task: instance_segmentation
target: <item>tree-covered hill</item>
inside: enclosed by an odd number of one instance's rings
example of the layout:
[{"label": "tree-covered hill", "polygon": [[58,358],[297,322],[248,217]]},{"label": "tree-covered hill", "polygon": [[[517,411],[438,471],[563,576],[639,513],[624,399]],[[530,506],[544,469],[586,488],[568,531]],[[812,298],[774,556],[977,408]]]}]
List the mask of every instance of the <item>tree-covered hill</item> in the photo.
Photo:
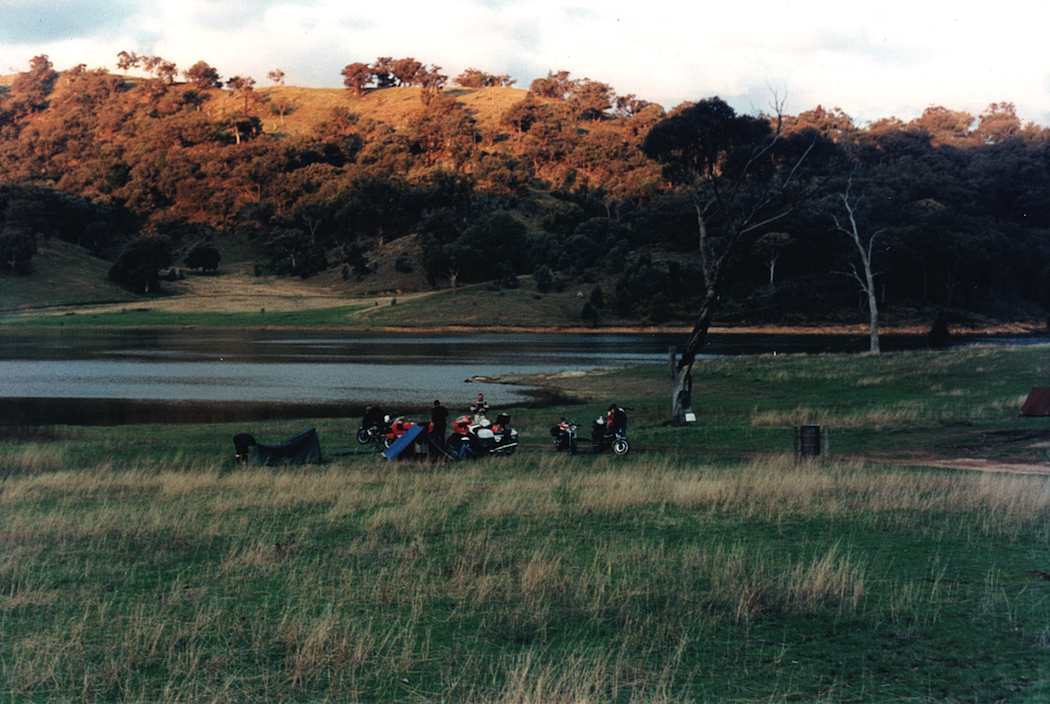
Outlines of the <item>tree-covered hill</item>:
[{"label": "tree-covered hill", "polygon": [[[405,59],[350,65],[343,71],[345,90],[285,86],[278,70],[265,88],[249,77],[222,78],[203,61],[182,72],[159,58],[121,54],[125,75],[81,66],[58,72],[44,56],[34,58],[28,71],[0,81],[0,267],[1,276],[33,276],[33,256],[42,239],[59,238],[112,262],[110,276],[130,290],[155,291],[163,270],[197,265],[203,251],[252,262],[261,271],[292,277],[337,276],[349,290],[424,289],[482,282],[509,288],[525,273],[542,289],[584,284],[595,292],[580,308],[581,321],[609,318],[655,322],[692,318],[702,297],[699,222],[715,242],[730,230],[697,184],[705,175],[694,169],[685,181],[654,158],[653,128],[679,113],[615,91],[605,84],[558,71],[519,89],[506,77],[468,71],[451,82],[434,68]],[[806,144],[807,184],[769,218],[750,230],[731,258],[721,308],[725,320],[751,323],[864,320],[866,300],[858,292],[856,248],[842,230],[848,201],[856,229],[870,245],[874,295],[887,319],[929,319],[937,309],[1012,317],[1036,316],[1050,297],[1050,131],[1020,123],[1009,104],[994,104],[979,117],[938,107],[907,123],[891,118],[861,128],[837,109],[761,117],[768,125],[768,151],[756,150],[734,194],[750,207],[760,207],[757,185],[786,170],[794,144]],[[716,162],[717,174],[734,173],[732,162]],[[729,117],[733,110],[716,99],[707,100]]]}]

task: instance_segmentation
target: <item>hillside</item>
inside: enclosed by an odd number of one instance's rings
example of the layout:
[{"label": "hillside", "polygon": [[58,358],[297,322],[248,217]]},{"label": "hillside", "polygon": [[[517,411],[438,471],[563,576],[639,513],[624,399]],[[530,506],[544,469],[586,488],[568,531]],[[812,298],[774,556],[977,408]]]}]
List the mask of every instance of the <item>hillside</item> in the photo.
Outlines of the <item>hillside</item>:
[{"label": "hillside", "polygon": [[[859,237],[879,239],[872,265],[882,316],[890,323],[954,319],[1033,319],[1050,300],[1050,139],[1039,129],[1021,126],[1002,105],[967,134],[947,133],[931,115],[911,123],[885,122],[859,129],[839,111],[814,110],[777,121],[736,115],[715,97],[698,103],[724,127],[746,125],[753,147],[718,147],[715,168],[704,172],[689,150],[702,132],[674,132],[685,114],[633,99],[625,102],[606,85],[557,74],[538,87],[431,88],[413,85],[353,90],[285,86],[220,88],[85,70],[57,72],[38,62],[33,71],[0,81],[0,250],[6,263],[0,275],[4,309],[56,304],[47,241],[68,241],[98,259],[83,275],[105,277],[114,261],[116,281],[130,291],[179,291],[178,279],[192,250],[208,247],[221,255],[222,269],[283,286],[323,287],[349,299],[429,293],[471,286],[508,297],[518,281],[531,281],[540,297],[575,291],[574,325],[616,320],[655,325],[690,322],[703,294],[697,213],[715,249],[741,231],[745,237],[729,262],[721,316],[731,324],[857,324],[867,317],[851,272],[858,252],[843,231],[842,193],[849,193]],[[753,160],[731,190],[718,191],[747,149],[773,149],[768,166]],[[96,291],[73,284],[70,302],[114,300],[113,287],[103,280]],[[789,167],[793,149],[805,143],[805,173]]]},{"label": "hillside", "polygon": [[[431,290],[417,277],[401,274],[375,276],[368,285],[382,282],[392,287],[382,290],[368,290],[363,281],[349,288],[335,272],[322,272],[306,280],[264,274],[255,276],[251,262],[231,262],[210,273],[184,272],[181,280],[164,282],[160,293],[144,296],[131,293],[105,279],[108,264],[73,246],[54,241],[42,247],[35,261],[36,272],[30,277],[0,277],[0,323],[119,324],[130,320],[129,313],[135,313],[135,324],[165,326],[190,323],[241,326],[355,326],[414,327],[421,326],[594,328],[592,321],[581,321],[580,310],[592,288],[575,283],[546,293],[538,291],[531,276],[522,276],[515,288],[504,289],[484,284],[471,284],[456,289]],[[602,327],[637,327],[637,321],[604,316],[598,321]]]},{"label": "hillside", "polygon": [[41,309],[113,302],[126,303],[137,300],[138,296],[121,288],[106,277],[110,264],[69,243],[53,240],[40,246],[33,261],[34,271],[33,276],[0,276],[0,312],[24,309]]}]

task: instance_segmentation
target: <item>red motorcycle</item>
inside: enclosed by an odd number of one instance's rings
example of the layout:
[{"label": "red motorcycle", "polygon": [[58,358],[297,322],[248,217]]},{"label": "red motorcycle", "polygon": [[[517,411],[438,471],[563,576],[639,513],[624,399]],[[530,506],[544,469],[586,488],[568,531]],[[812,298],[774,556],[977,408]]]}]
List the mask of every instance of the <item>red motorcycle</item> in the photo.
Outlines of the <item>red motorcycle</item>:
[{"label": "red motorcycle", "polygon": [[499,455],[504,456],[512,454],[518,446],[518,432],[509,427],[510,416],[501,412],[493,423],[484,418],[476,424],[470,415],[459,416],[453,424],[453,432],[449,436],[446,443],[450,450],[461,457],[478,457],[488,455]]},{"label": "red motorcycle", "polygon": [[418,423],[398,417],[390,424],[389,431],[384,436],[383,441],[384,447],[388,448],[402,436],[407,430],[415,425],[421,425],[427,433],[432,432],[432,423]]}]

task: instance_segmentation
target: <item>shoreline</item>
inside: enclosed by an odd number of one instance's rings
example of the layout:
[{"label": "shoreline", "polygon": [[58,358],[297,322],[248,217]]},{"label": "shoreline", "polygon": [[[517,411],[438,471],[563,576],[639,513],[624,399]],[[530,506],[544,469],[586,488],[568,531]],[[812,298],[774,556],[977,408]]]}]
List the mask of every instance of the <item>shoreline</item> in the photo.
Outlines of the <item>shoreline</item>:
[{"label": "shoreline", "polygon": [[[646,334],[691,334],[692,326],[653,326],[649,325],[627,326],[509,326],[422,325],[414,326],[402,325],[398,326],[369,326],[367,330],[383,332],[416,332],[421,331],[455,333],[484,332],[501,333],[533,332],[577,334],[616,334],[623,333]],[[770,325],[748,326],[722,326],[714,325],[709,328],[708,334],[730,334],[857,335],[868,337],[869,330],[866,324],[848,325],[817,324],[810,326],[782,326]],[[1036,322],[1017,322],[1013,323],[996,323],[982,326],[966,325],[949,326],[949,334],[994,335],[1023,334],[1034,334],[1047,331],[1047,325]],[[879,335],[927,335],[930,327],[920,325],[880,326]],[[352,326],[345,329],[359,329]]]},{"label": "shoreline", "polygon": [[[692,325],[621,325],[599,326],[565,325],[392,325],[218,325],[194,323],[176,323],[165,325],[83,325],[99,329],[119,329],[127,327],[143,327],[160,330],[192,329],[269,330],[315,330],[405,333],[443,333],[450,334],[493,333],[592,334],[680,334],[687,337],[692,331]],[[774,335],[850,335],[867,338],[871,332],[866,324],[815,324],[809,325],[711,325],[708,335],[731,334]],[[1050,324],[1034,321],[949,325],[949,335],[1030,335],[1050,332]],[[879,327],[880,336],[891,335],[921,336],[929,334],[929,325],[910,324]],[[46,329],[56,327],[53,323],[43,324],[21,321],[13,329]],[[63,316],[67,320],[83,313],[67,313]],[[68,327],[81,327],[76,322]]]}]

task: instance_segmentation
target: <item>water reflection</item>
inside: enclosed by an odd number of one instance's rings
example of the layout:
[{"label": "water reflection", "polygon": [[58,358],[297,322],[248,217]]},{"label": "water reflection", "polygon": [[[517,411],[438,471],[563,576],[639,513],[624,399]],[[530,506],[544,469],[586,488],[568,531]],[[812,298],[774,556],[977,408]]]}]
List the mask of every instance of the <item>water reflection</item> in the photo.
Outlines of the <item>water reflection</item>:
[{"label": "water reflection", "polygon": [[398,410],[423,409],[438,397],[452,410],[465,409],[479,391],[494,405],[521,404],[529,399],[524,388],[497,384],[466,382],[467,378],[512,372],[533,373],[666,363],[667,351],[678,335],[442,334],[338,333],[319,331],[160,330],[58,330],[0,334],[0,422],[126,422],[125,418],[154,418],[150,404],[163,408],[159,419],[193,416],[188,407],[199,409],[199,417],[257,415],[264,409],[274,417],[346,415],[373,401]]},{"label": "water reflection", "polygon": [[[553,334],[547,333],[435,334],[268,330],[97,330],[75,328],[27,332],[0,331],[0,422],[118,422],[155,416],[143,409],[164,408],[159,418],[195,418],[190,408],[202,409],[196,418],[346,415],[373,401],[390,408],[421,409],[438,397],[453,410],[464,408],[479,391],[497,406],[527,401],[524,389],[505,385],[465,383],[466,378],[511,372],[532,373],[667,364],[668,349],[685,341],[681,334]],[[709,355],[808,352],[855,352],[867,350],[866,335],[802,336],[719,333],[712,335],[705,351]],[[885,351],[925,347],[925,336],[882,336]],[[1046,341],[1046,335],[1003,338],[1015,343]]]}]

